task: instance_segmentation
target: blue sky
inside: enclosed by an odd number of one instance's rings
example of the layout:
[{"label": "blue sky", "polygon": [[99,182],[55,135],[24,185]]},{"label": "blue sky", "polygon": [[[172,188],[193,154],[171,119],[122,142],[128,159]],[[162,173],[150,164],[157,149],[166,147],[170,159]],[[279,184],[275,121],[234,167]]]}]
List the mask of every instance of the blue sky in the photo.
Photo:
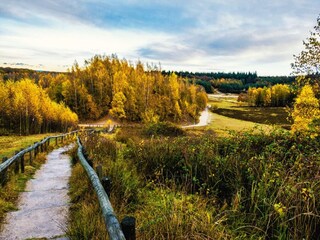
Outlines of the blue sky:
[{"label": "blue sky", "polygon": [[133,63],[139,60],[145,63],[154,64],[161,63],[161,68],[167,70],[179,70],[208,72],[215,71],[256,71],[260,75],[287,75],[291,73],[290,64],[293,60],[293,54],[298,54],[303,48],[302,42],[309,34],[316,22],[316,18],[320,13],[320,0],[192,0],[165,0],[159,1],[131,0],[4,0],[0,5],[0,66],[22,67],[45,70],[64,71],[71,67],[76,59],[80,65],[96,54],[107,55],[115,53],[121,58],[125,58]]}]

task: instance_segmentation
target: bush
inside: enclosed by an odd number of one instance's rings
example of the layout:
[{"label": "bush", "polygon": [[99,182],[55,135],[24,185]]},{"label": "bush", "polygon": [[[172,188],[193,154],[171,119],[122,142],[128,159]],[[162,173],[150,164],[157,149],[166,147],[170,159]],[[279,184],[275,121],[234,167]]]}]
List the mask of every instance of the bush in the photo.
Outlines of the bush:
[{"label": "bush", "polygon": [[156,123],[153,123],[146,126],[145,130],[145,134],[149,136],[156,136],[160,135],[165,136],[172,136],[170,137],[185,135],[185,133],[181,128],[174,124],[170,122],[160,122]]}]

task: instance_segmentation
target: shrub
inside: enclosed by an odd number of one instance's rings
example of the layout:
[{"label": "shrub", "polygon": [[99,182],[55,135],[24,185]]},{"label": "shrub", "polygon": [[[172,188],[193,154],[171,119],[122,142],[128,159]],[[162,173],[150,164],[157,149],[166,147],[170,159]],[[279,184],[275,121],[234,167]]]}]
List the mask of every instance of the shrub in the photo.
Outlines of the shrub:
[{"label": "shrub", "polygon": [[155,136],[159,135],[166,136],[180,136],[185,134],[185,132],[179,127],[170,122],[160,122],[156,123],[153,123],[146,126],[145,130],[145,134],[149,136]]}]

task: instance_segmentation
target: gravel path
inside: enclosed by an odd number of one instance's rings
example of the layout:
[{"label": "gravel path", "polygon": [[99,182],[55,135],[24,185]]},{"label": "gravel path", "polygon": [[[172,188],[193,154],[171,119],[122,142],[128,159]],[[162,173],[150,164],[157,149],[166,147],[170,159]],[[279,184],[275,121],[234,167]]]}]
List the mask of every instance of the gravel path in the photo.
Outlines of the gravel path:
[{"label": "gravel path", "polygon": [[25,192],[21,193],[18,205],[18,211],[11,212],[7,214],[3,228],[3,230],[0,234],[0,240],[7,240],[37,238],[60,239],[67,239],[62,237],[65,233],[69,205],[68,188],[68,181],[71,174],[71,167],[69,157],[70,156],[61,154],[74,146],[72,145],[57,149],[48,154],[46,163],[37,171],[33,179],[30,180],[27,184]]}]

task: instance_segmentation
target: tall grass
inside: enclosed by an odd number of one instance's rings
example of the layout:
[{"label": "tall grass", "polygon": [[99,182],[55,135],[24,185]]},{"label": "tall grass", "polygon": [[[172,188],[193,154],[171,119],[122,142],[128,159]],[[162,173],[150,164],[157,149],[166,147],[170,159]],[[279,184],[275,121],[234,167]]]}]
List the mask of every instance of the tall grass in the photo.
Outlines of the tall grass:
[{"label": "tall grass", "polygon": [[[136,135],[133,130],[125,132],[121,129],[115,139],[121,139],[121,143],[101,137],[88,137],[84,143],[94,164],[102,164],[104,173],[112,179],[113,185],[111,196],[112,203],[120,220],[126,215],[134,215],[137,220],[137,234],[139,239],[320,239],[320,206],[319,202],[320,196],[320,143],[319,139],[307,139],[292,135],[285,131],[276,130],[267,135],[262,132],[258,133],[254,132],[230,133],[228,137],[217,137],[210,134],[174,137],[153,136],[149,138],[140,134]],[[96,218],[99,214],[98,203],[93,197],[90,187],[79,171],[77,178],[71,184],[77,193],[73,201],[82,211],[75,211],[74,216],[86,216],[87,220],[76,225],[84,228],[75,232],[89,232],[90,234],[74,235],[78,237],[90,237],[94,239],[105,239],[106,235],[97,233],[96,229],[103,225]]]},{"label": "tall grass", "polygon": [[281,239],[316,239],[320,236],[319,227],[320,221],[319,208],[320,186],[319,176],[320,164],[319,139],[314,140],[296,137],[282,131],[275,131],[269,135],[248,133],[236,134],[227,138],[214,138],[207,135],[202,137],[164,138],[145,140],[132,145],[127,157],[133,160],[138,170],[146,181],[154,181],[159,184],[180,186],[180,189],[192,194],[199,194],[217,199],[214,206],[227,211],[227,218],[226,222],[233,233],[244,238],[250,236],[256,238]]},{"label": "tall grass", "polygon": [[[221,223],[226,220],[223,215],[216,212],[214,207],[210,202],[216,200],[189,194],[184,191],[169,189],[164,184],[157,184],[151,181],[146,181],[137,170],[134,162],[127,158],[127,148],[122,144],[116,143],[112,140],[97,136],[89,137],[83,137],[83,142],[89,154],[89,158],[93,160],[94,165],[103,164],[103,170],[106,175],[112,179],[112,189],[110,198],[119,220],[128,214],[137,218],[137,239],[229,239],[231,235]],[[86,177],[81,166],[76,163],[70,182],[71,189],[70,193],[73,205],[70,218],[68,232],[68,237],[72,239],[106,239],[107,234],[103,228],[103,223],[101,219],[101,213],[98,206],[98,202]],[[116,159],[113,159],[109,154],[116,146],[117,152]]]},{"label": "tall grass", "polygon": [[92,187],[90,180],[86,177],[86,173],[80,163],[76,163],[73,168],[71,177],[69,181],[70,187],[69,193],[71,200],[71,206],[69,218],[69,223],[67,228],[66,233],[69,239],[73,240],[84,239],[106,239],[107,233],[102,217],[102,214],[99,208],[98,200]]}]

